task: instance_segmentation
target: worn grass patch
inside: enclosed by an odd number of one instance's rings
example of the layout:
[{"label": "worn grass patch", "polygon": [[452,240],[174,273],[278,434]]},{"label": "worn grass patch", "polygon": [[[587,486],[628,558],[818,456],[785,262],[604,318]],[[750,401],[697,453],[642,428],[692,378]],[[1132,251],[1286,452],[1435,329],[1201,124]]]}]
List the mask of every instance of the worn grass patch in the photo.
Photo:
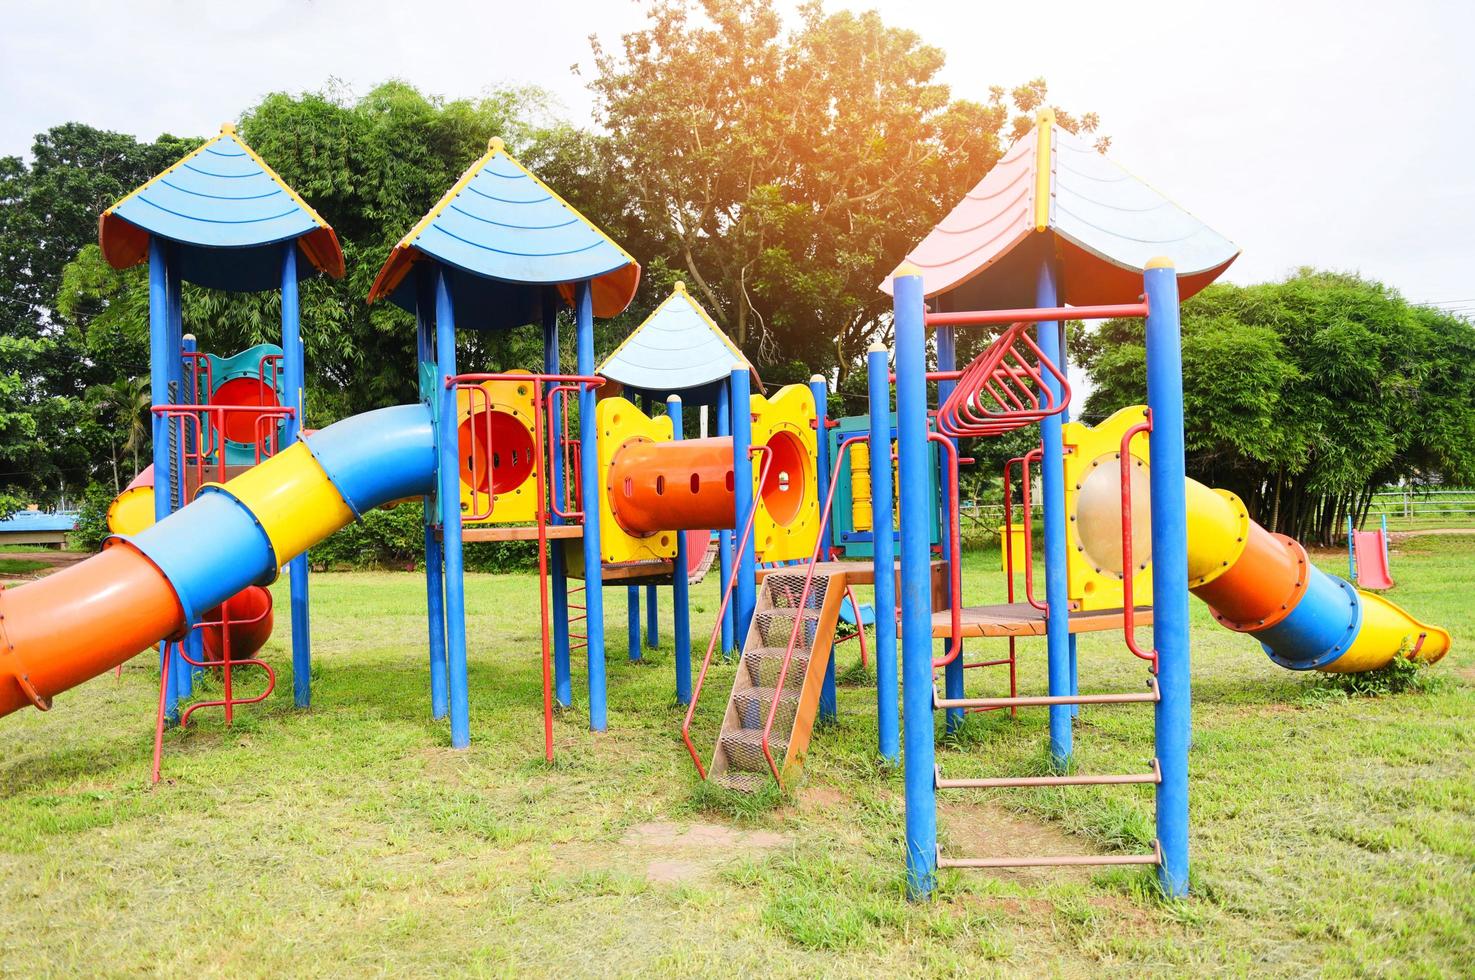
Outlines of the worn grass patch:
[{"label": "worn grass patch", "polygon": [[[1475,538],[1451,536],[1393,543],[1394,600],[1452,632],[1455,646],[1444,662],[1410,676],[1362,678],[1358,690],[1274,668],[1251,639],[1223,631],[1194,606],[1193,897],[1167,902],[1144,869],[943,873],[935,901],[919,906],[903,898],[901,773],[876,757],[874,671],[860,671],[854,643],[840,648],[840,719],[815,736],[797,796],[731,797],[698,782],[677,732],[684,712],[674,703],[669,608],[663,609],[662,648],[626,661],[623,593],[607,592],[610,731],[588,733],[582,664],[575,662],[575,705],[555,719],[556,762],[542,762],[536,594],[525,576],[468,578],[473,748],[453,752],[445,725],[428,718],[423,579],[401,573],[314,576],[314,708],[294,710],[284,629],[264,651],[283,681],[268,703],[241,711],[234,729],[207,711],[190,731],[168,733],[163,785],[146,785],[156,678],[148,656],[59,698],[52,713],[24,712],[0,721],[0,955],[14,975],[185,972],[209,975],[505,974],[618,975],[1340,974],[1459,975],[1475,957],[1475,571]],[[941,841],[949,853],[1138,852],[1154,836],[1151,788],[1120,786],[948,793],[940,816]],[[961,732],[939,739],[938,762],[950,777],[1046,772],[1044,711],[972,715]],[[1085,709],[1075,723],[1075,772],[1143,772],[1152,754],[1151,712],[1125,704]],[[1113,632],[1080,639],[1082,691],[1138,690],[1145,674]],[[709,753],[735,666],[716,664],[696,718],[695,743]],[[995,551],[969,556],[968,602],[1001,601]],[[1021,642],[1020,688],[1044,690],[1043,643]],[[968,671],[970,694],[1004,691],[1003,671]],[[702,585],[693,636],[704,642],[716,604]],[[1002,649],[970,641],[971,654]]]}]

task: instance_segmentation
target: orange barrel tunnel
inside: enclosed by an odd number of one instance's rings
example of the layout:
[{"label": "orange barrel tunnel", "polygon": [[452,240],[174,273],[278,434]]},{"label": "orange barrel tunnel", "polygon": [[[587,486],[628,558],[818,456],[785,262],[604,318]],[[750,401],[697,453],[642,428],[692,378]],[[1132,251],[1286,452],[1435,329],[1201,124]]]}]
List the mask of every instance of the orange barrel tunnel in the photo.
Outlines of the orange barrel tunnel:
[{"label": "orange barrel tunnel", "polygon": [[606,488],[616,522],[629,534],[640,535],[677,530],[732,529],[735,525],[733,446],[731,436],[663,442],[631,441],[619,449],[610,463]]}]

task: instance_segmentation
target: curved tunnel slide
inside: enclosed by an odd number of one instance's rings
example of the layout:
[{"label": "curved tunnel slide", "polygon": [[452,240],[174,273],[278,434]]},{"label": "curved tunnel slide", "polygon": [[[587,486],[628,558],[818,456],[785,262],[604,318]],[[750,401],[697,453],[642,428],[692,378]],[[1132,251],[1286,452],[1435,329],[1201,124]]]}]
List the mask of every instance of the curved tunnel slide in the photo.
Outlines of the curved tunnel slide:
[{"label": "curved tunnel slide", "polygon": [[425,495],[433,488],[435,467],[432,420],[427,406],[405,405],[361,414],[327,427],[223,485],[205,487],[191,504],[134,536],[113,538],[101,554],[57,574],[0,594],[0,717],[29,704],[47,705],[53,696],[100,674],[162,640],[181,636],[188,625],[249,585],[271,583],[281,566],[369,509],[399,498]]},{"label": "curved tunnel slide", "polygon": [[[1216,621],[1229,629],[1255,636],[1273,662],[1287,669],[1350,673],[1378,669],[1400,655],[1432,663],[1444,656],[1452,643],[1448,631],[1423,623],[1383,596],[1360,590],[1312,565],[1303,546],[1288,536],[1272,533],[1250,519],[1242,501],[1230,491],[1209,488],[1191,479],[1187,481],[1187,531],[1189,591],[1208,604]],[[1080,518],[1084,525],[1100,522],[1118,529],[1115,567],[1120,568],[1120,500],[1114,491],[1082,497]],[[1134,497],[1134,511],[1139,510],[1145,523],[1146,500]]]}]

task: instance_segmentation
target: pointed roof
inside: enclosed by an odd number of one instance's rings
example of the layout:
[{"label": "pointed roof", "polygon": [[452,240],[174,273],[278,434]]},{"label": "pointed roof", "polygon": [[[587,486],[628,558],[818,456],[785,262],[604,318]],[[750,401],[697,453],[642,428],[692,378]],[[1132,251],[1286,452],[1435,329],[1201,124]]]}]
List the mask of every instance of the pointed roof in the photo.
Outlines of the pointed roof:
[{"label": "pointed roof", "polygon": [[[1041,110],[1035,127],[1010,147],[1003,157],[905,259],[922,270],[925,296],[942,298],[941,309],[1008,309],[1034,306],[1037,272],[1043,259],[1054,256],[1059,270],[1062,303],[1085,305],[1134,302],[1142,291],[1142,273],[1149,260],[1162,255],[1172,259],[1178,272],[1180,295],[1185,299],[1217,278],[1238,255],[1238,247],[1107,158],[1085,140],[1056,126],[1051,111]],[[880,288],[890,292],[889,280]]]},{"label": "pointed roof", "polygon": [[108,208],[99,218],[99,242],[106,260],[117,269],[127,268],[146,260],[151,235],[177,244],[182,278],[209,287],[239,291],[279,288],[281,281],[281,251],[275,245],[295,239],[307,262],[299,262],[299,278],[313,274],[314,268],[337,278],[344,274],[344,259],[333,229],[235,133],[235,127],[227,122],[216,136]]},{"label": "pointed roof", "polygon": [[678,281],[670,295],[597,368],[596,373],[620,383],[626,391],[640,394],[655,400],[663,400],[671,394],[683,394],[690,400],[706,400],[717,384],[726,380],[737,363],[748,367],[758,391],[763,391],[761,379],[746,357],[687,291],[684,283]]},{"label": "pointed roof", "polygon": [[483,154],[394,248],[379,273],[368,297],[371,303],[386,297],[412,312],[415,308],[414,281],[408,274],[413,265],[429,259],[491,283],[478,283],[463,276],[455,277],[458,324],[484,327],[481,316],[494,317],[493,325],[514,325],[528,321],[520,318],[542,294],[542,287],[556,287],[566,303],[573,303],[575,283],[592,279],[594,315],[608,318],[626,309],[639,283],[640,266],[625,250],[511,156],[500,138],[493,138]]}]

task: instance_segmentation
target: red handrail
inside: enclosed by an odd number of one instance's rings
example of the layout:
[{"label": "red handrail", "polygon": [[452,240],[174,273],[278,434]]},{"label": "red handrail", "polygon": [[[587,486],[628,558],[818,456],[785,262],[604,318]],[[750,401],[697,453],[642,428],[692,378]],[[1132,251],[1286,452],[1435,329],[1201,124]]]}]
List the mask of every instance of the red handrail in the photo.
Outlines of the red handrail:
[{"label": "red handrail", "polygon": [[[1068,378],[1041,349],[1030,335],[1026,323],[1013,323],[961,372],[957,385],[937,411],[938,429],[945,434],[956,437],[999,435],[1058,413],[1070,402],[1071,394]],[[1020,349],[1021,343],[1034,358],[1034,365],[1026,360]],[[1046,373],[1055,381],[1059,393],[1046,382]],[[995,403],[997,411],[984,402],[985,393]]]},{"label": "red handrail", "polygon": [[1158,672],[1158,653],[1155,648],[1149,652],[1144,652],[1137,643],[1135,633],[1134,577],[1136,572],[1132,546],[1133,531],[1130,441],[1137,434],[1152,431],[1151,410],[1146,408],[1144,421],[1128,428],[1121,439],[1119,450],[1119,464],[1121,495],[1123,626],[1127,648],[1138,658],[1149,661],[1151,673]]},{"label": "red handrail", "polygon": [[[707,772],[690,738],[690,728],[713,656],[721,635],[723,619],[728,606],[740,572],[741,561],[733,561],[729,579],[725,587],[709,643],[681,729],[683,741],[702,779],[707,779]],[[748,454],[761,453],[764,458],[757,484],[761,488],[765,483],[773,457],[772,449],[766,446],[750,446]],[[738,540],[740,548],[752,532],[757,512],[762,500],[761,494],[755,493],[741,536]]]},{"label": "red handrail", "polygon": [[1144,318],[1149,314],[1148,305],[1145,299],[1140,303],[983,311],[931,312],[924,314],[924,324],[929,327],[994,325],[1018,322],[1044,322],[1048,321],[1123,318]]},{"label": "red handrail", "polygon": [[[1021,472],[1021,489],[1023,500],[1023,526],[1026,547],[1025,582],[1025,596],[1031,606],[1042,611],[1047,611],[1047,604],[1037,601],[1033,593],[1033,574],[1032,509],[1030,474],[1030,464],[1042,457],[1042,448],[1037,447],[1021,457],[1014,458],[1006,462],[1004,473],[1004,506],[1006,535],[1012,534],[1012,505],[1009,472],[1012,464],[1019,463]],[[1005,552],[1007,579],[1007,596],[1010,603],[1015,602],[1013,548],[1006,547]]]},{"label": "red handrail", "polygon": [[[539,450],[536,470],[536,493],[537,507],[535,514],[538,532],[539,587],[545,752],[545,759],[550,762],[554,759],[553,740],[553,701],[550,648],[550,586],[548,564],[548,540],[547,536],[548,516],[545,493],[544,453]],[[544,447],[543,422],[543,382],[534,382],[533,386],[534,408],[534,444],[540,450]]]},{"label": "red handrail", "polygon": [[[578,385],[568,384],[556,384],[547,391],[549,432],[558,432],[558,418],[562,417],[562,436],[556,449],[551,443],[548,447],[549,466],[557,464],[556,451],[562,452],[563,471],[565,475],[563,507],[569,507],[567,511],[562,509],[556,493],[550,496],[551,507],[554,514],[566,521],[582,521],[584,517],[583,509],[575,509],[572,504],[575,482],[572,478],[571,444],[569,437],[568,414],[568,392],[578,391]],[[557,406],[562,397],[563,410],[560,416]]]},{"label": "red handrail", "polygon": [[942,444],[949,457],[948,511],[951,516],[950,527],[950,606],[951,616],[950,641],[951,652],[941,658],[933,658],[933,669],[947,666],[960,656],[963,648],[961,629],[961,548],[958,452],[953,440],[939,433],[929,431],[928,440]]},{"label": "red handrail", "polygon": [[774,686],[775,692],[765,724],[761,740],[762,751],[777,782],[782,786],[782,779],[770,748],[770,736],[791,661],[804,621],[804,614],[811,591],[816,568],[824,549],[827,527],[832,511],[840,470],[845,461],[845,452],[855,443],[869,441],[869,434],[848,437],[837,446],[835,456],[836,460],[829,481],[827,497],[820,519],[816,545],[808,565],[803,587],[797,602],[794,624]]}]

